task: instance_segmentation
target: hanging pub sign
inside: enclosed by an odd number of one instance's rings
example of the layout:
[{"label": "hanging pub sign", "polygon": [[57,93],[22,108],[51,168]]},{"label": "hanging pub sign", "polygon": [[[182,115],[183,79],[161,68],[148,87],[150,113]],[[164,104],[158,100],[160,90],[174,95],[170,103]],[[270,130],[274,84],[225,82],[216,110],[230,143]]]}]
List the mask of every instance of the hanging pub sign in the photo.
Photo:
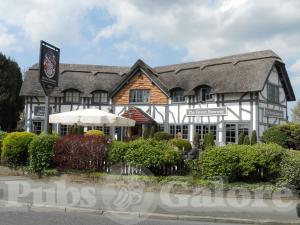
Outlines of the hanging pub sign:
[{"label": "hanging pub sign", "polygon": [[42,41],[41,40],[40,49],[39,71],[40,75],[40,82],[43,88],[46,95],[47,96],[49,96],[55,87],[58,86],[59,69],[59,65],[60,49],[46,42]]}]

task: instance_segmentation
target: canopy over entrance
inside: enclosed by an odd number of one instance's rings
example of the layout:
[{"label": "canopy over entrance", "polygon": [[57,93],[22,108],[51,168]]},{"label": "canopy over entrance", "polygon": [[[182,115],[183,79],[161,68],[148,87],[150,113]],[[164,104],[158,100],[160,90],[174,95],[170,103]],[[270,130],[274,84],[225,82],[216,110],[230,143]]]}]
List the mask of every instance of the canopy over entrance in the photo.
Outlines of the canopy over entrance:
[{"label": "canopy over entrance", "polygon": [[126,127],[130,127],[135,126],[135,120],[134,120],[120,116],[97,109],[84,109],[82,110],[72,111],[55,114],[50,115],[49,118],[49,123],[53,123],[67,125],[90,126],[105,126]]}]

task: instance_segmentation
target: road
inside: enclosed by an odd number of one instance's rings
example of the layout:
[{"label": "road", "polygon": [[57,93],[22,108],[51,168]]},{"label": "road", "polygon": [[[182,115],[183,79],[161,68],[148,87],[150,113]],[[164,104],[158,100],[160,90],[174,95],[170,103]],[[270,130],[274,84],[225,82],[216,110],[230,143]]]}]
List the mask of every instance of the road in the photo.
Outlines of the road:
[{"label": "road", "polygon": [[[4,212],[0,210],[0,225],[54,225],[102,225],[140,225],[192,225],[196,224],[201,225],[216,225],[216,223],[198,222],[194,222],[174,220],[144,219],[134,219],[127,217],[121,217],[115,218],[102,215],[97,215],[92,213],[72,212],[67,212],[55,211],[47,209],[32,209],[28,211],[26,209],[22,210],[19,208],[13,208],[8,209],[7,207]],[[218,223],[218,225],[230,225],[223,223]]]}]

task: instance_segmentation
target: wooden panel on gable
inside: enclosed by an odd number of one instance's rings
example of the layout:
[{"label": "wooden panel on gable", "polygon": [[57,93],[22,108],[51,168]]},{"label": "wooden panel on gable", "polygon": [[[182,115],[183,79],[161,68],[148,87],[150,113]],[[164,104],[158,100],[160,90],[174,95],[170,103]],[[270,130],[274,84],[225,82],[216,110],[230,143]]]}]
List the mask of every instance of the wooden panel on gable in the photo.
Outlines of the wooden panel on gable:
[{"label": "wooden panel on gable", "polygon": [[125,86],[114,96],[113,100],[113,104],[119,105],[128,104],[129,102],[129,98],[130,90],[135,89],[146,89],[150,90],[150,104],[167,104],[168,102],[168,98],[151,80],[144,74],[140,72],[139,72],[133,76]]}]

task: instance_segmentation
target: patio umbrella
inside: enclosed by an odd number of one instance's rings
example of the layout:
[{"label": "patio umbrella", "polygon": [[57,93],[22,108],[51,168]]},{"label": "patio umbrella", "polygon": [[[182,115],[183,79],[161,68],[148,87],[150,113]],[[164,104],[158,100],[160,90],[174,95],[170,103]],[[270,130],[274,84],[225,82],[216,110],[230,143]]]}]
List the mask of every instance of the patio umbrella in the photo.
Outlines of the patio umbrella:
[{"label": "patio umbrella", "polygon": [[50,115],[49,118],[49,123],[53,123],[67,125],[75,125],[75,124],[79,126],[109,126],[126,127],[130,127],[135,126],[135,121],[131,119],[130,119],[100,110],[96,109],[84,109],[82,110],[72,111],[54,114]]}]

